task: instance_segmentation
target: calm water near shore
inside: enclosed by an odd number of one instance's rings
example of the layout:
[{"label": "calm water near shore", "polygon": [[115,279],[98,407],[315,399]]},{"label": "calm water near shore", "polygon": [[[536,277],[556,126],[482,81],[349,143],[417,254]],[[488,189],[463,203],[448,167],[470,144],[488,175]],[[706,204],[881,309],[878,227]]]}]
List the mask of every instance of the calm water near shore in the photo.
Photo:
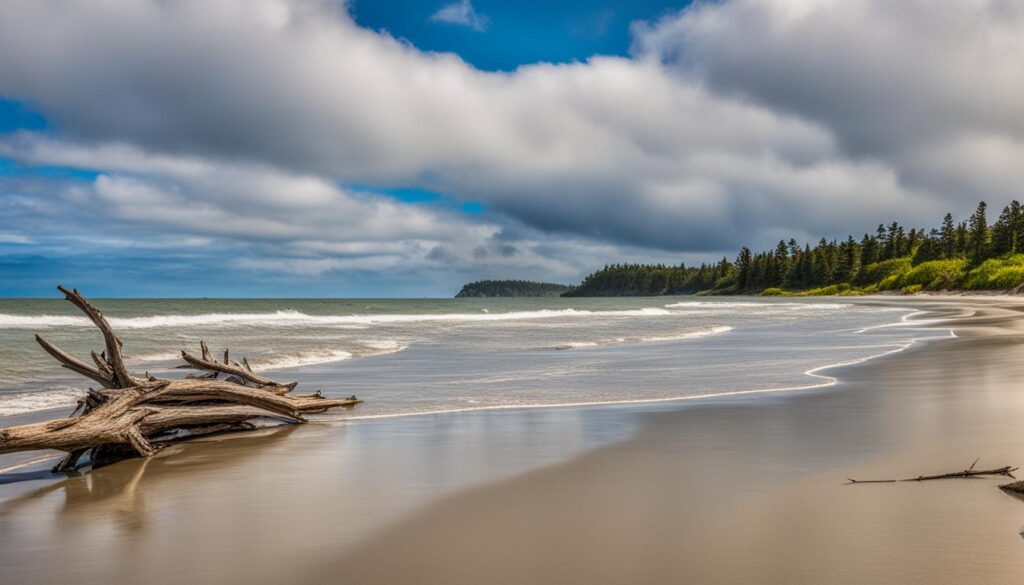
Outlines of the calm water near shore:
[{"label": "calm water near shore", "polygon": [[[310,300],[97,300],[123,339],[131,368],[160,373],[180,363],[179,350],[196,349],[201,338],[218,351],[228,346],[236,357],[246,355],[257,369],[336,395],[356,394],[368,401],[353,412],[337,415],[341,419],[489,408],[641,401],[827,384],[829,378],[811,375],[816,367],[861,359],[899,349],[920,338],[948,336],[948,332],[924,331],[903,322],[915,309],[854,300],[816,300],[666,297],[627,299]],[[85,356],[100,345],[96,330],[66,302],[55,300],[0,300],[0,417],[71,405],[87,386],[87,381],[59,368],[33,341],[37,332],[72,353]]]}]

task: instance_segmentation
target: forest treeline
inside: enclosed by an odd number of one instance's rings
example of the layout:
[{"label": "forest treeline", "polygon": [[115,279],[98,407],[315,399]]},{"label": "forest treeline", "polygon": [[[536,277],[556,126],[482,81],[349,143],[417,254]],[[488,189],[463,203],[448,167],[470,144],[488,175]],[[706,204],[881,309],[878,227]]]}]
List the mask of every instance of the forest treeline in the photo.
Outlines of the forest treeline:
[{"label": "forest treeline", "polygon": [[982,201],[968,219],[958,222],[948,212],[939,226],[931,229],[907,228],[899,223],[881,224],[871,233],[866,233],[859,239],[850,236],[843,240],[820,240],[815,246],[801,245],[794,239],[778,242],[774,249],[756,252],[744,246],[733,261],[723,258],[717,263],[694,266],[678,265],[612,264],[586,277],[580,285],[562,296],[648,296],[674,294],[763,294],[768,295],[867,294],[884,290],[899,290],[910,293],[926,290],[994,290],[1015,288],[1024,283],[1024,208],[1015,200],[1005,207],[993,223],[989,224],[987,204]]},{"label": "forest treeline", "polygon": [[490,297],[556,297],[572,288],[566,285],[553,283],[536,282],[521,280],[481,280],[464,285],[455,298]]}]

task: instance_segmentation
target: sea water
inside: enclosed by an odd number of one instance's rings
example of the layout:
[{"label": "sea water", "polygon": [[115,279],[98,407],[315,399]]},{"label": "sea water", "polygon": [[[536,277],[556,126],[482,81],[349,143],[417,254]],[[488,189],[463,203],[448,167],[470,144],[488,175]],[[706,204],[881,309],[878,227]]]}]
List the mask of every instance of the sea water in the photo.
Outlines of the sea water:
[{"label": "sea water", "polygon": [[[255,370],[282,381],[299,380],[301,389],[336,396],[357,395],[367,401],[355,409],[324,415],[328,421],[482,409],[673,400],[707,396],[818,387],[834,382],[820,369],[830,365],[855,362],[903,349],[920,340],[948,337],[952,332],[925,328],[915,307],[851,299],[798,299],[657,297],[603,299],[413,299],[237,300],[199,299],[95,300],[123,341],[129,368],[162,376],[182,376],[180,350],[199,351],[199,340],[206,340],[215,353],[229,348],[234,359],[248,358]],[[34,342],[35,333],[88,362],[88,351],[103,349],[97,329],[62,299],[0,300],[0,417],[74,405],[91,382],[63,369]]]}]

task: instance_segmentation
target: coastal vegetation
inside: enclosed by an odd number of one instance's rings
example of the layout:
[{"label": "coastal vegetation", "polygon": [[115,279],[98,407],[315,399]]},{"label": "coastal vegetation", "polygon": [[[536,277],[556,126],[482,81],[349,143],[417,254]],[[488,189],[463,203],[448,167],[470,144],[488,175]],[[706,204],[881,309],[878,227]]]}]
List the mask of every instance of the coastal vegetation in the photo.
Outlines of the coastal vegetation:
[{"label": "coastal vegetation", "polygon": [[562,296],[649,296],[679,294],[759,294],[771,296],[857,295],[888,291],[908,293],[949,290],[1008,290],[1024,285],[1024,207],[1015,200],[1005,207],[993,223],[989,224],[987,203],[981,202],[968,219],[957,223],[948,212],[939,226],[931,229],[907,228],[899,223],[881,224],[858,239],[850,236],[843,240],[820,239],[816,245],[800,244],[794,239],[780,240],[774,249],[756,252],[744,246],[732,261],[725,257],[714,263],[697,266],[653,264],[611,264],[586,277],[580,285],[567,292]]},{"label": "coastal vegetation", "polygon": [[464,285],[455,298],[502,297],[558,297],[572,287],[563,284],[549,283],[520,280],[481,280]]}]

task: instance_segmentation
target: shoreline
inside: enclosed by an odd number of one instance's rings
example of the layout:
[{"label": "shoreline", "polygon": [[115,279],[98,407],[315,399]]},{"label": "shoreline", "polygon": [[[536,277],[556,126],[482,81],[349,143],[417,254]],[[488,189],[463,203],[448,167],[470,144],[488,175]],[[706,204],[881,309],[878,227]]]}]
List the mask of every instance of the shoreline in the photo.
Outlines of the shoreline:
[{"label": "shoreline", "polygon": [[[871,410],[872,400],[900,398],[878,390],[895,384],[877,373],[902,371],[908,365],[940,355],[947,344],[1006,343],[990,328],[997,324],[1011,329],[1024,303],[1006,307],[953,301],[964,335],[943,343],[917,343],[851,364],[830,364],[813,370],[837,369],[834,380],[809,389],[693,397],[648,403],[530,408],[519,407],[365,420],[363,424],[323,425],[185,444],[150,460],[135,460],[58,482],[25,481],[33,490],[0,500],[0,535],[15,546],[0,550],[0,575],[25,584],[72,580],[83,583],[166,582],[217,577],[228,583],[323,582],[338,574],[366,583],[679,582],[668,575],[689,575],[698,583],[821,583],[812,579],[754,579],[734,568],[731,580],[715,581],[711,569],[737,564],[720,550],[703,550],[708,560],[664,548],[726,538],[706,522],[704,506],[731,519],[736,505],[757,516],[766,513],[752,501],[782,497],[792,507],[793,489],[806,490],[807,462],[830,466],[829,486],[846,473],[910,472],[872,438],[865,453],[840,452],[850,469],[822,459],[826,447],[854,431],[846,417],[837,429],[822,429],[818,417],[836,416],[819,404],[838,402],[851,421]],[[103,529],[115,542],[125,539],[125,552],[108,558],[76,535]],[[287,557],[271,570],[248,552],[283,546]],[[662,553],[652,557],[609,532],[636,535]],[[51,566],[52,555],[64,555],[70,566]],[[937,471],[964,462],[933,460]],[[749,473],[757,477],[755,491],[742,487]],[[822,433],[819,446],[798,428]],[[563,561],[556,562],[537,549],[558,551]],[[1000,512],[1024,517],[1024,510],[1008,506]],[[984,484],[996,499],[1005,498],[989,481]],[[830,582],[869,582],[832,575]],[[785,474],[800,477],[797,487],[788,486]],[[610,572],[607,578],[586,567],[587,563]],[[782,441],[782,455],[764,450]],[[924,456],[913,471],[929,471]],[[566,493],[580,495],[580,502],[562,500]],[[772,530],[774,539],[798,538]],[[933,574],[931,582],[973,582],[947,580]],[[945,324],[952,316],[927,322]],[[271,525],[275,538],[262,534]],[[875,432],[886,426],[874,419]],[[27,543],[12,541],[26,533]],[[630,576],[615,572],[628,566]]]}]

